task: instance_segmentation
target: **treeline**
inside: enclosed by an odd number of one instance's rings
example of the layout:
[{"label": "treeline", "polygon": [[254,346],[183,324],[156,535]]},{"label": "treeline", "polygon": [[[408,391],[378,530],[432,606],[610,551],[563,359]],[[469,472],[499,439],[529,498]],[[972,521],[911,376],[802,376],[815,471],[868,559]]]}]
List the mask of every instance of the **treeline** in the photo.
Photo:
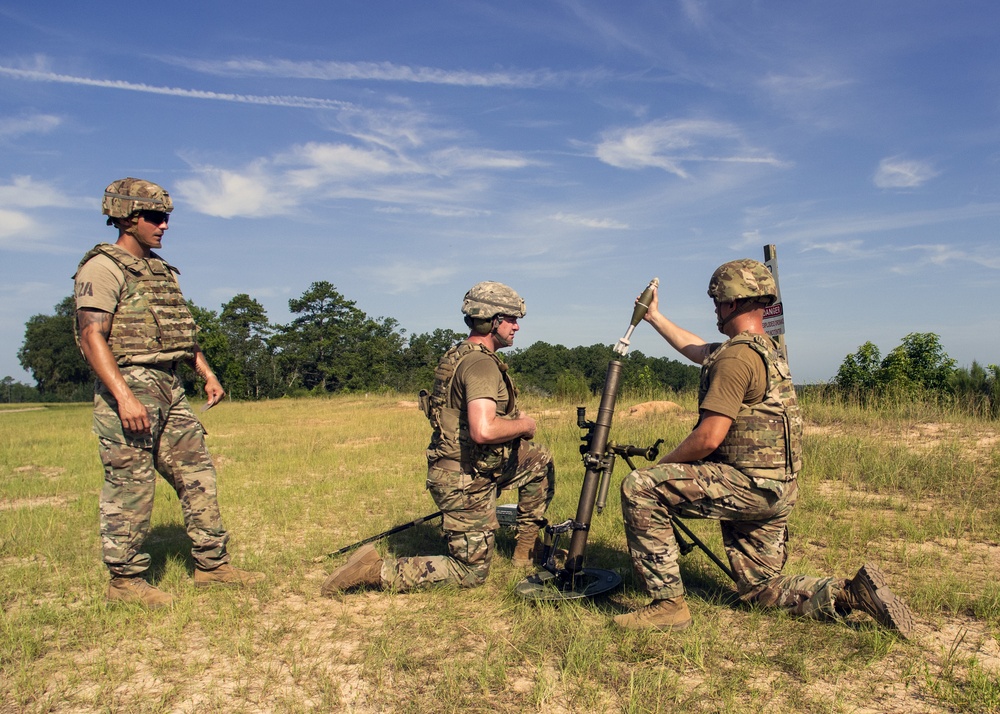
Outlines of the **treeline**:
[{"label": "treeline", "polygon": [[948,356],[940,342],[939,336],[933,333],[911,333],[883,358],[878,348],[870,341],[865,343],[853,354],[847,356],[838,371],[834,383],[842,396],[867,404],[886,399],[930,399],[945,402],[967,413],[997,419],[1000,415],[1000,366],[992,364],[985,368],[974,361],[970,368],[957,368],[954,360]]},{"label": "treeline", "polygon": [[[287,325],[271,324],[263,305],[245,293],[236,296],[215,311],[187,303],[200,329],[198,341],[231,399],[245,400],[364,391],[414,392],[433,383],[433,371],[444,351],[467,335],[450,329],[407,335],[394,318],[368,316],[327,281],[313,283],[303,295],[288,302],[292,319]],[[35,388],[6,379],[7,394],[0,394],[0,401],[28,401],[86,401],[92,397],[93,374],[78,351],[73,336],[74,300],[69,296],[55,307],[55,315],[35,315],[26,323],[25,340],[17,355],[21,364],[36,379]],[[599,391],[603,384],[608,363],[615,356],[609,344],[570,348],[539,342],[525,349],[506,350],[503,354],[521,390],[578,399]],[[635,350],[623,359],[621,389],[644,393],[685,390],[697,386],[698,368],[664,358],[650,358]],[[181,375],[189,394],[200,390],[197,374],[185,368]]]}]

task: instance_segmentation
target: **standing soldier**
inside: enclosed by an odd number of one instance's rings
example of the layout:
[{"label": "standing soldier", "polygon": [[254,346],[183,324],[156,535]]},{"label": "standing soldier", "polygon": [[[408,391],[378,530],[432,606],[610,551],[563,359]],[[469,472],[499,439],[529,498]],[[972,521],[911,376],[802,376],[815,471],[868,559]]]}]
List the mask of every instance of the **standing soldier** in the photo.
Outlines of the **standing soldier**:
[{"label": "standing soldier", "polygon": [[512,561],[519,567],[530,567],[543,548],[537,535],[546,522],[544,515],[554,494],[555,474],[551,454],[530,441],[536,430],[536,420],[519,412],[515,402],[516,391],[497,350],[512,345],[519,321],[525,314],[525,303],[513,289],[499,282],[480,282],[467,291],[461,308],[470,331],[468,338],[450,349],[438,363],[432,394],[421,393],[421,404],[434,429],[427,453],[428,467],[427,487],[441,511],[449,555],[382,559],[373,545],[367,544],[327,578],[320,591],[326,596],[360,585],[404,591],[444,582],[467,588],[483,584],[489,572],[497,527],[496,496],[503,489],[518,488],[517,541]]},{"label": "standing soldier", "polygon": [[883,574],[873,565],[865,564],[852,579],[781,575],[786,558],[787,519],[797,499],[797,475],[801,467],[801,419],[788,364],[762,326],[764,309],[777,299],[777,286],[766,265],[746,258],[722,264],[712,276],[707,294],[714,300],[718,327],[729,341],[710,344],[660,315],[655,290],[644,318],[682,355],[702,366],[699,394],[699,420],[691,433],[655,466],[633,471],[622,483],[622,508],[629,551],[636,574],[654,600],[649,606],[613,618],[619,626],[631,629],[681,630],[692,624],[678,565],[678,548],[671,525],[671,515],[720,520],[724,544],[742,601],[786,609],[792,615],[825,619],[860,610],[905,637],[913,627],[913,616],[906,604],[889,590]]},{"label": "standing soldier", "polygon": [[196,326],[174,276],[179,272],[152,251],[160,248],[173,206],[167,191],[152,182],[126,177],[107,186],[102,205],[108,224],[119,230],[116,244],[100,243],[84,256],[74,276],[77,336],[83,356],[96,374],[94,420],[105,477],[100,502],[100,526],[104,561],[111,573],[108,601],[133,602],[152,608],[170,606],[173,597],[148,583],[143,576],[150,566],[150,556],[140,551],[149,531],[157,471],[171,484],[179,497],[195,563],[195,586],[216,584],[247,585],[261,581],[264,575],[231,567],[226,547],[229,536],[223,525],[217,501],[216,473],[204,441],[205,431],[186,400],[176,367],[184,360],[205,380],[206,409],[221,401],[225,393],[196,341]]}]

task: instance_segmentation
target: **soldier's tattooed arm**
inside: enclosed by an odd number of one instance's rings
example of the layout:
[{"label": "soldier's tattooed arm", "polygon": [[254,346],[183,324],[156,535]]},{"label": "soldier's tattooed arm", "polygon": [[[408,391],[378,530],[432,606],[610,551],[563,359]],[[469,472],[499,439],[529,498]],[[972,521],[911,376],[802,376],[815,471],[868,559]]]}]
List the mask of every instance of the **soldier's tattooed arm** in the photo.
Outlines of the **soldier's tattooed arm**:
[{"label": "soldier's tattooed arm", "polygon": [[196,344],[194,350],[194,369],[205,381],[205,392],[207,399],[206,406],[203,408],[207,409],[213,406],[223,399],[225,392],[216,376],[212,370],[201,348]]},{"label": "soldier's tattooed arm", "polygon": [[146,436],[151,433],[148,411],[136,398],[122,376],[108,342],[114,317],[111,313],[85,308],[77,310],[77,316],[81,347],[85,358],[98,377],[115,398],[119,416],[126,431]]},{"label": "soldier's tattooed arm", "polygon": [[710,352],[710,346],[700,337],[680,327],[665,317],[658,309],[658,290],[654,286],[647,310],[643,318],[647,322],[677,351],[696,364],[702,364]]}]

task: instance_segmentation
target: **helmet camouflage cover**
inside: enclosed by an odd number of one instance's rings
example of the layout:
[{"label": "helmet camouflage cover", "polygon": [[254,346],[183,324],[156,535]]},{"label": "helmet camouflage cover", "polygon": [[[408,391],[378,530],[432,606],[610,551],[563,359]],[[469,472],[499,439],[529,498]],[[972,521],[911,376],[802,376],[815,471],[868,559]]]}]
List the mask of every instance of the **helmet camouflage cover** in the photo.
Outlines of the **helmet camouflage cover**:
[{"label": "helmet camouflage cover", "polygon": [[105,191],[102,204],[102,214],[109,216],[108,222],[109,226],[114,218],[127,218],[136,212],[146,210],[170,213],[173,209],[173,204],[168,192],[159,185],[145,180],[130,177],[115,181],[108,186]]},{"label": "helmet camouflage cover", "polygon": [[767,266],[758,261],[750,259],[739,259],[722,264],[712,275],[708,289],[708,295],[717,303],[728,303],[741,299],[755,299],[767,306],[776,302],[778,295],[776,282]]},{"label": "helmet camouflage cover", "polygon": [[508,286],[502,283],[490,281],[483,281],[475,285],[465,294],[462,305],[462,314],[477,320],[488,320],[498,315],[507,315],[520,318],[526,314],[525,303],[518,293]]}]

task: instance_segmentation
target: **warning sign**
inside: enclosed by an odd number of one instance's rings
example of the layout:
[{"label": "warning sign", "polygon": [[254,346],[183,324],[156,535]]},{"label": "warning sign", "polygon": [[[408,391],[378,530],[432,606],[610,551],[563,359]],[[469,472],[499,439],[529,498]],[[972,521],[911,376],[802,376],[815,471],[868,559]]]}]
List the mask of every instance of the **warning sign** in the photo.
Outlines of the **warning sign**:
[{"label": "warning sign", "polygon": [[779,302],[766,308],[764,312],[763,325],[765,332],[773,338],[785,333],[783,309],[782,303]]}]

